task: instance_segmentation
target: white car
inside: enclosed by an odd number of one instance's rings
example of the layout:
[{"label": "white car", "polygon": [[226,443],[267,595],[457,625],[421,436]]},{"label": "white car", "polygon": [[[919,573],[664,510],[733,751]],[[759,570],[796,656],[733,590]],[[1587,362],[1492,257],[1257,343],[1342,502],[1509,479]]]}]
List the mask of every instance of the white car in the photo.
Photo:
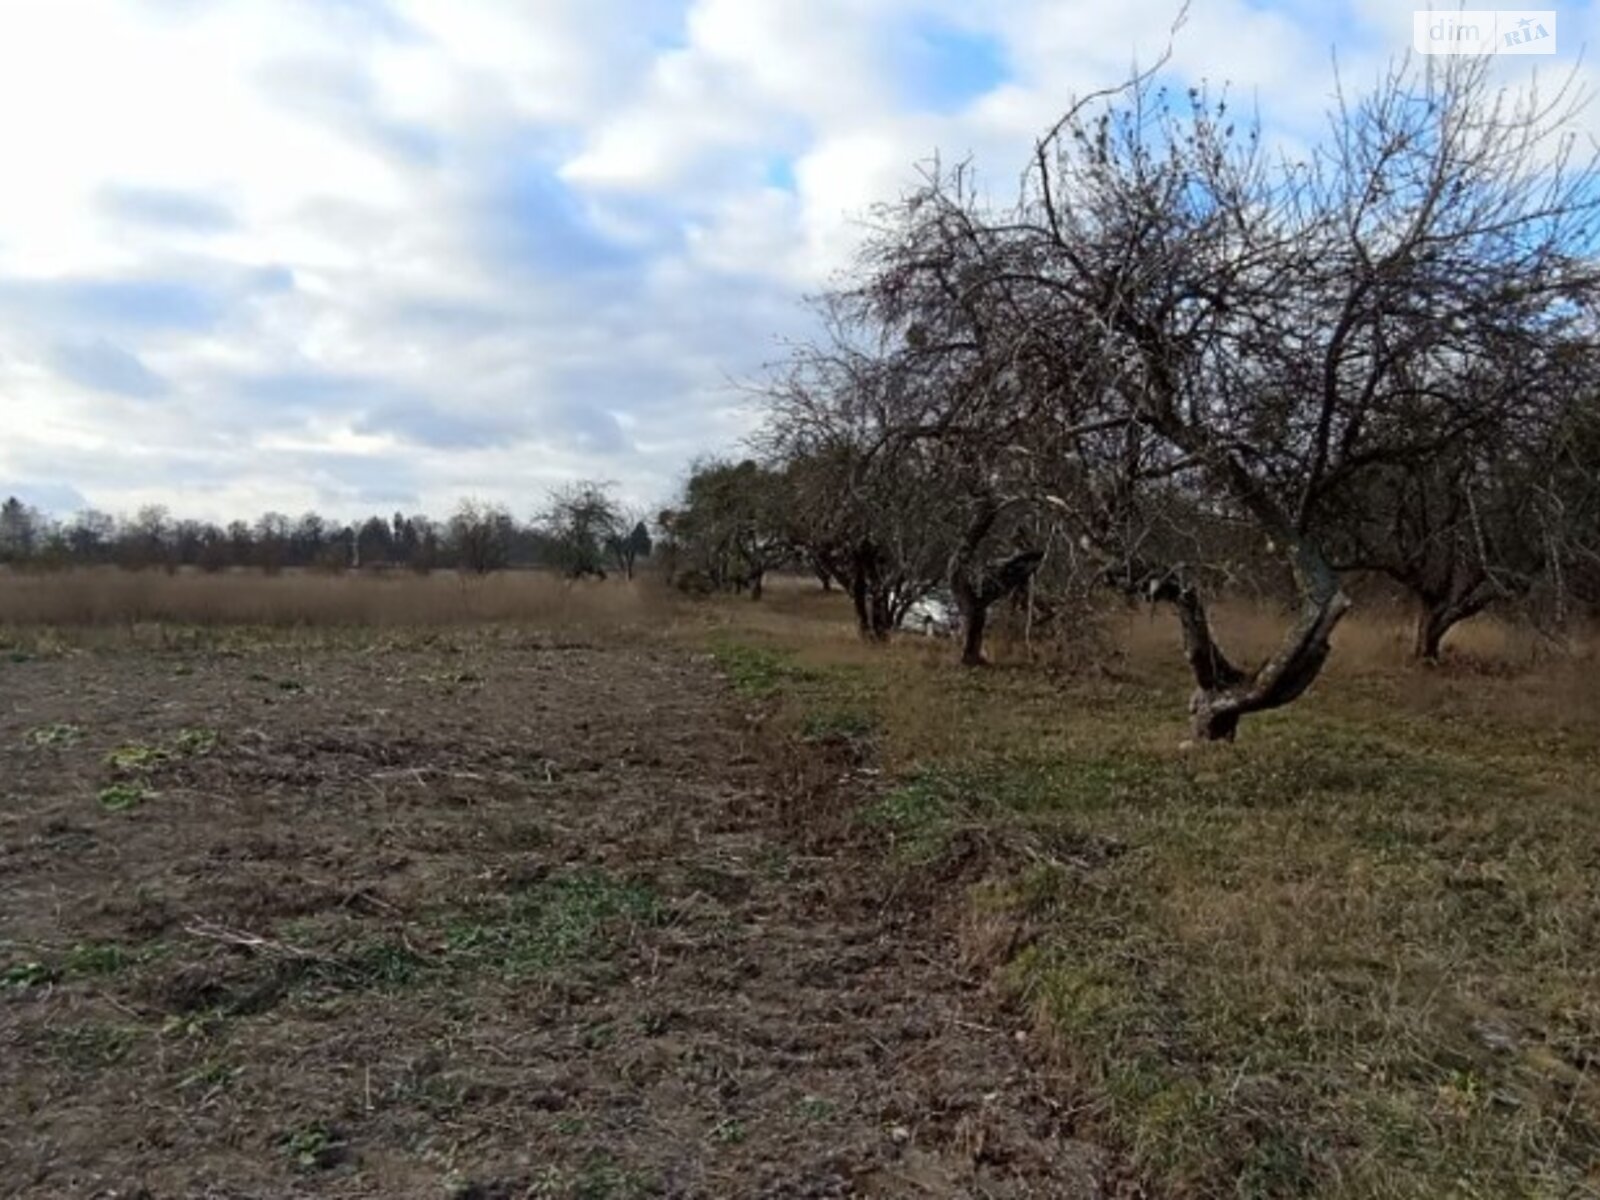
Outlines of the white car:
[{"label": "white car", "polygon": [[930,595],[915,602],[910,606],[901,622],[901,629],[920,632],[929,637],[951,637],[958,631],[960,624],[959,610],[951,600],[937,595]]}]

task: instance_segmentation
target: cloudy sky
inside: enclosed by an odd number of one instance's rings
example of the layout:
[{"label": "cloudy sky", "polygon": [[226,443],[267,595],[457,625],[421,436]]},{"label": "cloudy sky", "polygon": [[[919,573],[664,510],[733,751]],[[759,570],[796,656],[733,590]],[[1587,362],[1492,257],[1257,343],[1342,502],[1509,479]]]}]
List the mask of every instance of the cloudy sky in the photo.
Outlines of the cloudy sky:
[{"label": "cloudy sky", "polygon": [[[463,494],[501,501],[526,515],[549,486],[579,477],[615,480],[636,501],[664,499],[694,455],[734,447],[751,422],[737,386],[807,326],[801,302],[848,262],[867,205],[895,196],[929,154],[973,158],[992,189],[1011,188],[1029,142],[1075,91],[1105,85],[1164,45],[1178,0],[270,0],[0,0],[0,488],[62,514],[86,504],[121,512],[152,502],[207,519],[313,507],[341,517],[398,508],[444,512]],[[1334,46],[1344,75],[1362,81],[1410,43],[1412,4],[1401,0],[1194,0],[1173,61],[1181,77],[1231,82],[1283,137],[1310,136],[1331,90]],[[1559,9],[1562,61],[1593,39],[1590,5]]]}]

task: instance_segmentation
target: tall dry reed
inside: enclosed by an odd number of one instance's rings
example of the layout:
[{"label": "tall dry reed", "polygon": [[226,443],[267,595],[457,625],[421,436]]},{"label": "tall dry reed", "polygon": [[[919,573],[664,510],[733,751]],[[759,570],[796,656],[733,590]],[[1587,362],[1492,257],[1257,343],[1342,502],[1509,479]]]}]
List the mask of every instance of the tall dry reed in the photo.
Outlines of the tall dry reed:
[{"label": "tall dry reed", "polygon": [[92,568],[42,574],[0,573],[0,625],[100,626],[162,622],[201,625],[392,627],[508,622],[555,626],[633,624],[668,611],[676,601],[666,589],[647,579],[570,582],[546,572],[516,571],[475,578],[444,572],[423,576],[406,573],[320,573],[287,571],[276,575],[244,570],[214,574],[134,572],[113,568]]}]

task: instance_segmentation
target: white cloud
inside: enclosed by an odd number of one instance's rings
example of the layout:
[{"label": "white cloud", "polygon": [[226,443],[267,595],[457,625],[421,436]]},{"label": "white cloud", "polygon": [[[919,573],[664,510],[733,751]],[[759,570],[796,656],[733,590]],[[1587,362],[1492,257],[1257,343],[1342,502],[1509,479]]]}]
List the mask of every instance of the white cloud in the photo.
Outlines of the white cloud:
[{"label": "white cloud", "polygon": [[[662,498],[690,457],[736,440],[751,419],[733,379],[752,372],[808,321],[797,301],[850,259],[865,208],[898,195],[930,154],[973,158],[996,195],[1012,188],[1030,142],[1073,93],[1118,79],[1132,59],[1155,60],[1177,7],[1165,1],[1007,0],[982,8],[947,0],[480,0],[6,0],[0,13],[0,383],[0,477],[116,509],[154,501],[215,518],[318,505],[344,516],[403,503],[443,510],[468,491],[531,509],[547,485],[583,475],[619,480],[640,501]],[[1229,80],[1281,120],[1303,124],[1330,89],[1328,41],[1337,35],[1347,65],[1404,49],[1367,0],[1339,7],[1197,0],[1173,62],[1186,76]]]}]

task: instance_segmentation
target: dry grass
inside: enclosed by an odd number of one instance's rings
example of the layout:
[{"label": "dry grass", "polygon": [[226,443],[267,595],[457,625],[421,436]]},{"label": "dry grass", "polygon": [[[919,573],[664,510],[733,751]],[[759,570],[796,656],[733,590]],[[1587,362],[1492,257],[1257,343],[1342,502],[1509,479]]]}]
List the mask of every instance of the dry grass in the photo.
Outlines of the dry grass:
[{"label": "dry grass", "polygon": [[0,625],[73,627],[131,625],[156,622],[208,626],[224,625],[389,628],[502,622],[556,628],[609,628],[652,621],[672,611],[677,598],[651,580],[572,583],[546,572],[507,572],[479,578],[443,572],[422,576],[406,573],[323,573],[288,571],[275,575],[243,570],[216,574],[143,572],[95,568],[44,574],[0,574]]},{"label": "dry grass", "polygon": [[[723,658],[753,694],[776,695],[799,731],[839,729],[873,744],[888,781],[861,814],[905,872],[967,890],[965,951],[1034,1022],[1082,1093],[1076,1100],[1086,1134],[1118,1144],[1157,1194],[1192,1196],[1576,1197],[1600,1195],[1600,839],[1600,684],[1591,636],[1560,657],[1538,639],[1489,619],[1461,628],[1442,667],[1408,665],[1405,614],[1366,610],[1347,621],[1325,678],[1296,706],[1246,722],[1237,745],[1181,752],[1188,689],[1170,613],[1106,612],[1096,644],[1113,647],[1089,669],[1028,665],[1025,647],[1001,647],[995,669],[972,674],[949,665],[950,647],[912,638],[880,651],[851,642],[840,603],[800,592],[781,594],[760,615],[724,606]],[[1236,604],[1218,614],[1223,633],[1242,659],[1265,650],[1282,625],[1279,615]],[[974,846],[989,855],[974,883]]]}]

